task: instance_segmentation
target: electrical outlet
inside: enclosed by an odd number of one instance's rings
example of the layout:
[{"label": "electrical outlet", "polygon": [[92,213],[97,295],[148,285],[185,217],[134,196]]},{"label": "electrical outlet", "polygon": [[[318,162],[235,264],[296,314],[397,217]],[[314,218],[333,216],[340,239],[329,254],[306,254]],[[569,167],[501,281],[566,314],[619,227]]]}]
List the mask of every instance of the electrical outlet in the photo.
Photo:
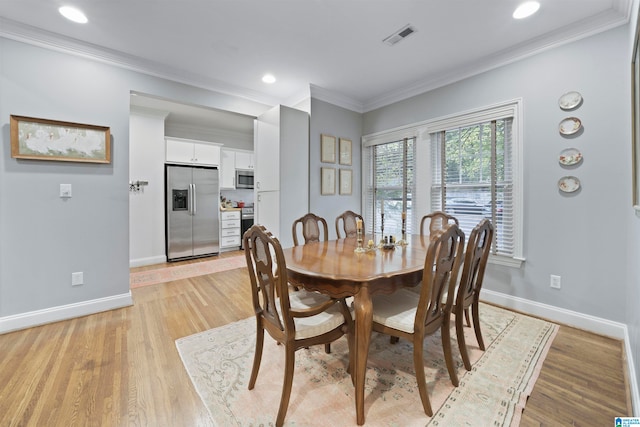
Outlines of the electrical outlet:
[{"label": "electrical outlet", "polygon": [[557,275],[550,275],[550,287],[556,289],[561,289],[561,276]]},{"label": "electrical outlet", "polygon": [[72,286],[76,286],[83,285],[83,272],[73,272],[72,275],[72,279],[71,284]]}]

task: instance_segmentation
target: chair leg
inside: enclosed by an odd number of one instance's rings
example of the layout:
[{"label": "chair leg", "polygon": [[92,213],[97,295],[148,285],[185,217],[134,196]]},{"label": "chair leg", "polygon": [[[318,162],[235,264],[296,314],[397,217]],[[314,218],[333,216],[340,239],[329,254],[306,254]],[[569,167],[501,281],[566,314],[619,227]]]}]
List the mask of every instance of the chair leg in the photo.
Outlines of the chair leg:
[{"label": "chair leg", "polygon": [[399,337],[394,336],[390,336],[390,344],[395,344],[399,342]]},{"label": "chair leg", "polygon": [[423,341],[414,340],[413,348],[414,367],[420,396],[425,414],[429,416],[433,416],[433,411],[430,403],[424,371],[423,348]]},{"label": "chair leg", "polygon": [[480,327],[479,310],[479,305],[478,301],[474,301],[472,305],[472,314],[475,334],[479,345],[479,348],[484,351],[485,350],[485,346],[482,335]]},{"label": "chair leg", "polygon": [[469,308],[466,308],[464,311],[464,313],[466,321],[468,327],[471,327],[471,324],[469,314]]},{"label": "chair leg", "polygon": [[[471,369],[471,365],[468,353],[464,335],[464,326],[461,312],[457,312],[455,316],[456,331],[458,344],[465,368],[469,372]],[[467,310],[464,310],[465,314],[467,314]]]},{"label": "chair leg", "polygon": [[325,346],[325,352],[326,354],[330,354],[331,352],[331,345],[330,343],[326,343]]},{"label": "chair leg", "polygon": [[285,364],[284,379],[281,399],[276,421],[276,427],[280,427],[283,425],[288,407],[292,387],[295,359],[295,350],[290,346],[286,349],[285,356]]},{"label": "chair leg", "polygon": [[449,330],[450,321],[449,323],[450,316],[445,316],[442,326],[441,330],[443,350],[446,363],[449,374],[452,383],[456,388],[459,384],[453,361],[451,347],[450,328]]},{"label": "chair leg", "polygon": [[251,374],[249,382],[248,389],[251,390],[254,388],[260,366],[262,353],[263,349],[264,339],[264,329],[259,325],[256,335],[256,344],[255,349],[254,360]]}]

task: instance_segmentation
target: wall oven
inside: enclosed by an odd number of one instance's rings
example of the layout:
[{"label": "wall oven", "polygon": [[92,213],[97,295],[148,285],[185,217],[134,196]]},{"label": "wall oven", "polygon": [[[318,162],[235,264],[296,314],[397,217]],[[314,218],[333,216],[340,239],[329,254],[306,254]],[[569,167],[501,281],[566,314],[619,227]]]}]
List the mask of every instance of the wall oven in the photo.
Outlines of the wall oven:
[{"label": "wall oven", "polygon": [[244,170],[236,169],[236,178],[235,183],[236,189],[254,189],[254,172],[251,170]]}]

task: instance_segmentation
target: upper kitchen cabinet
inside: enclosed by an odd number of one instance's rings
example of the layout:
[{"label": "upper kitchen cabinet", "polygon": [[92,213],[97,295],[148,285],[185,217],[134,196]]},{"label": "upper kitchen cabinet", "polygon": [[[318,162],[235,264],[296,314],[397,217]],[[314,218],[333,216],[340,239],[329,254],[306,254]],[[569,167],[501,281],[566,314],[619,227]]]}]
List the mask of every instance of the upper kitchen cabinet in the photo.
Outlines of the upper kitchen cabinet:
[{"label": "upper kitchen cabinet", "polygon": [[254,155],[251,151],[221,148],[221,172],[220,187],[223,189],[236,189],[236,170],[254,170]]},{"label": "upper kitchen cabinet", "polygon": [[222,148],[221,151],[221,161],[220,184],[220,189],[235,189],[235,173],[236,151]]},{"label": "upper kitchen cabinet", "polygon": [[235,169],[254,170],[254,156],[252,152],[244,151],[237,151],[235,154]]},{"label": "upper kitchen cabinet", "polygon": [[192,140],[175,138],[166,138],[166,163],[190,164],[214,166],[219,166],[221,154],[220,144],[210,143]]}]

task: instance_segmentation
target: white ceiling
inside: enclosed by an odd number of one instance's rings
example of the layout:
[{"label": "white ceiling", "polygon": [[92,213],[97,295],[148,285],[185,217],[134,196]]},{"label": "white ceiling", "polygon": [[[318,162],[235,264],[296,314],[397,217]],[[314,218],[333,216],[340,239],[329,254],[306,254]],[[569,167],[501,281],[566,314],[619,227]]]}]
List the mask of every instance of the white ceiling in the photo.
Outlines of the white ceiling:
[{"label": "white ceiling", "polygon": [[[0,0],[0,35],[10,38],[96,57],[142,71],[205,88],[232,94],[272,105],[297,102],[309,96],[310,86],[315,96],[363,113],[420,92],[444,85],[552,47],[628,23],[632,0],[541,0],[539,13],[523,20],[515,20],[510,16],[521,0],[144,0]],[[90,23],[82,25],[69,22],[56,11],[64,3],[83,9]],[[409,23],[418,31],[390,48],[381,40]],[[272,72],[278,80],[272,86],[261,83],[261,75]]]}]

